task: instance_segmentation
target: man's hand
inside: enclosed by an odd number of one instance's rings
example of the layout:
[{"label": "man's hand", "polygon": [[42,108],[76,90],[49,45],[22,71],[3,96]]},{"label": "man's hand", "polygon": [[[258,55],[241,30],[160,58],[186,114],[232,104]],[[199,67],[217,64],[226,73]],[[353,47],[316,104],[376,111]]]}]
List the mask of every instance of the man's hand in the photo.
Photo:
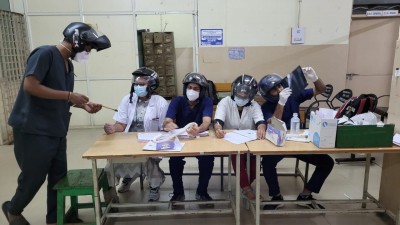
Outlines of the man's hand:
[{"label": "man's hand", "polygon": [[116,132],[114,125],[115,124],[111,124],[107,123],[104,125],[104,131],[108,134],[112,134]]},{"label": "man's hand", "polygon": [[84,108],[84,104],[88,103],[89,102],[89,98],[85,95],[84,95],[77,93],[71,92],[68,100],[71,102],[72,106],[77,106],[83,108]]},{"label": "man's hand", "polygon": [[193,135],[191,136],[196,136],[199,132],[200,130],[197,124],[196,124],[192,126],[186,130],[188,134]]},{"label": "man's hand", "polygon": [[257,135],[257,139],[260,140],[265,139],[266,133],[266,125],[264,124],[260,124],[259,126],[258,124]]},{"label": "man's hand", "polygon": [[102,109],[102,105],[100,104],[89,102],[84,104],[83,104],[82,108],[88,112],[89,113],[96,113]]},{"label": "man's hand", "polygon": [[178,128],[178,126],[173,122],[170,122],[166,123],[163,129],[165,130],[163,131],[168,131],[168,132]]},{"label": "man's hand", "polygon": [[307,79],[314,83],[314,82],[318,80],[318,76],[316,74],[315,70],[311,67],[306,67],[302,68],[302,70],[304,74]]},{"label": "man's hand", "polygon": [[282,90],[279,94],[279,101],[278,103],[283,106],[286,104],[287,100],[291,94],[292,92],[293,91],[289,88],[286,88]]}]

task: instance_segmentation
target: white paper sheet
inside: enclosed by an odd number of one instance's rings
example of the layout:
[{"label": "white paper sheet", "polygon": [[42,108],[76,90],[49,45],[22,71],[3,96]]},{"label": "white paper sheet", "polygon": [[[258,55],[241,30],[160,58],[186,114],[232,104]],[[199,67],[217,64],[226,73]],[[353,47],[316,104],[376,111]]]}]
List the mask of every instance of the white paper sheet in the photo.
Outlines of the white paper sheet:
[{"label": "white paper sheet", "polygon": [[240,144],[255,140],[257,139],[257,132],[254,130],[237,130],[233,132],[226,133],[224,139],[232,143],[236,144]]},{"label": "white paper sheet", "polygon": [[400,134],[396,133],[393,138],[393,144],[400,146]]},{"label": "white paper sheet", "polygon": [[161,132],[156,132],[152,133],[140,133],[136,134],[138,135],[138,141],[141,142],[145,142],[150,141],[155,137],[163,133]]},{"label": "white paper sheet", "polygon": [[304,130],[304,132],[299,134],[287,134],[286,136],[286,140],[290,141],[303,142],[310,142],[309,137],[308,139],[309,131],[310,130]]}]

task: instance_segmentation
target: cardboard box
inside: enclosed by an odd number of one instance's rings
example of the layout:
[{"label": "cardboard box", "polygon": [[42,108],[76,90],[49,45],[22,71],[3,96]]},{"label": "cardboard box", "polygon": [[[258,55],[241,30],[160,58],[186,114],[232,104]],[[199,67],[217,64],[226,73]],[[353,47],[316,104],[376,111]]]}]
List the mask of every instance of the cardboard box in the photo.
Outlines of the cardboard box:
[{"label": "cardboard box", "polygon": [[153,43],[154,33],[150,32],[143,32],[142,35],[142,42],[145,44],[149,44]]},{"label": "cardboard box", "polygon": [[393,145],[392,142],[394,131],[394,124],[386,124],[382,127],[378,127],[377,125],[342,125],[338,126],[337,130],[336,141],[336,148],[357,148],[380,147],[390,147]]},{"label": "cardboard box", "polygon": [[272,123],[268,124],[266,134],[266,139],[270,141],[277,146],[284,146],[286,139],[287,130],[286,125],[284,122],[274,117],[271,118],[271,122]]},{"label": "cardboard box", "polygon": [[164,36],[162,32],[155,32],[154,35],[154,43],[163,43],[163,38]]},{"label": "cardboard box", "polygon": [[309,138],[312,143],[319,148],[334,148],[335,146],[337,127],[337,119],[328,119],[320,118],[314,113],[316,112],[311,112],[310,116],[309,131]]},{"label": "cardboard box", "polygon": [[164,32],[164,43],[170,43],[174,41],[174,39],[173,32]]}]

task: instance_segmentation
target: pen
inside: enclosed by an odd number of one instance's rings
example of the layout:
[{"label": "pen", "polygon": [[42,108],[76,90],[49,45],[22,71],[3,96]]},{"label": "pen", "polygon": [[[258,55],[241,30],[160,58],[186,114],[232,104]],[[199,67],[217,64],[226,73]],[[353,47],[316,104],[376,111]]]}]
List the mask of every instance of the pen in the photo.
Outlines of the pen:
[{"label": "pen", "polygon": [[[112,110],[116,112],[118,112],[118,110],[104,105],[102,105],[102,107]],[[76,105],[77,104],[73,104],[72,107],[75,107]],[[87,104],[89,103],[85,103],[83,104]]]},{"label": "pen", "polygon": [[110,107],[108,107],[104,105],[102,105],[102,107],[112,110],[116,112],[118,112],[118,110]]}]

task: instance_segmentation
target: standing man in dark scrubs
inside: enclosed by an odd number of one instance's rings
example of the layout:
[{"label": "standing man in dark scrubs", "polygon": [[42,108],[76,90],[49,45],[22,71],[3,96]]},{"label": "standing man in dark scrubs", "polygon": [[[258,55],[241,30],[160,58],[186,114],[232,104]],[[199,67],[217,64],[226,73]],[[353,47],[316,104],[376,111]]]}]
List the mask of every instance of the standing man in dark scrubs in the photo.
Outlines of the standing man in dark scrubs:
[{"label": "standing man in dark scrubs", "polygon": [[73,22],[63,30],[64,40],[56,46],[41,46],[32,51],[28,59],[24,76],[14,107],[8,122],[13,127],[14,143],[14,151],[17,162],[21,170],[15,195],[8,201],[2,203],[2,209],[10,225],[29,225],[29,222],[21,214],[24,209],[31,201],[47,178],[48,182],[47,191],[47,207],[46,224],[56,224],[57,201],[56,192],[52,187],[67,174],[66,138],[70,120],[70,106],[81,108],[90,113],[96,113],[103,107],[99,104],[91,103],[88,97],[82,94],[74,92],[74,70],[71,59],[80,62],[86,62],[92,49],[99,51],[109,48],[111,44],[107,36],[100,34],[87,24],[79,22]]}]

